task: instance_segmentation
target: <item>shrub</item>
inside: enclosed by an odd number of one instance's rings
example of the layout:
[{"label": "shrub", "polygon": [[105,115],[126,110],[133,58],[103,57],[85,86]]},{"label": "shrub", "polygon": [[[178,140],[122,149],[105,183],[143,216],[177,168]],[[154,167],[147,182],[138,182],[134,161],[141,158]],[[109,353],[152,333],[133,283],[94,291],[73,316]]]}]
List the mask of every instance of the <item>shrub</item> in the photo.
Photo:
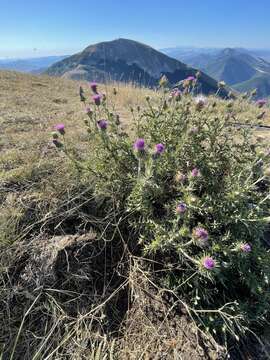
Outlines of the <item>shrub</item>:
[{"label": "shrub", "polygon": [[121,226],[129,241],[124,239],[129,247],[149,260],[157,286],[171,293],[181,303],[181,307],[197,322],[198,327],[204,331],[209,331],[220,341],[226,342],[228,336],[236,339],[249,329],[253,330],[267,320],[270,301],[269,287],[270,255],[263,241],[269,214],[269,153],[262,142],[256,144],[251,127],[257,120],[253,113],[245,113],[245,118],[241,119],[241,109],[245,106],[252,106],[244,100],[227,101],[213,96],[206,98],[202,96],[194,97],[191,90],[182,92],[178,90],[168,91],[165,81],[160,90],[135,109],[131,109],[133,120],[131,132],[125,133],[114,106],[108,104],[109,100],[95,89],[91,103],[92,109],[88,107],[83,89],[80,89],[81,100],[86,106],[86,126],[89,150],[84,156],[78,156],[66,148],[63,124],[57,126],[53,141],[60,151],[64,151],[75,164],[81,177],[92,176],[95,196],[107,198],[104,217],[110,215],[112,229]]}]

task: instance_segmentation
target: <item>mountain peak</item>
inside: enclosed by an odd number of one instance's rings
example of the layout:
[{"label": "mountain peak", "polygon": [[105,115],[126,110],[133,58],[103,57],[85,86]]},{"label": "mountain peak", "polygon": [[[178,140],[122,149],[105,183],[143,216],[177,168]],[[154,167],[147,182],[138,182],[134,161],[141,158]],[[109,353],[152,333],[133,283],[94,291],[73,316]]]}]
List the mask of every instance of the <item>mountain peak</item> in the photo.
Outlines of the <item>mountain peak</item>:
[{"label": "mountain peak", "polygon": [[[55,64],[47,70],[47,74],[52,75],[69,77],[73,79],[94,80],[101,82],[114,80],[118,81],[133,82],[148,86],[153,86],[157,85],[159,79],[164,73],[172,84],[179,82],[192,74],[194,76],[197,70],[186,65],[181,62],[166,55],[149,46],[133,40],[122,38],[113,40],[94,44],[87,47],[83,51]],[[217,82],[206,75],[202,73],[201,82],[201,91],[207,93],[216,91],[217,87]]]}]

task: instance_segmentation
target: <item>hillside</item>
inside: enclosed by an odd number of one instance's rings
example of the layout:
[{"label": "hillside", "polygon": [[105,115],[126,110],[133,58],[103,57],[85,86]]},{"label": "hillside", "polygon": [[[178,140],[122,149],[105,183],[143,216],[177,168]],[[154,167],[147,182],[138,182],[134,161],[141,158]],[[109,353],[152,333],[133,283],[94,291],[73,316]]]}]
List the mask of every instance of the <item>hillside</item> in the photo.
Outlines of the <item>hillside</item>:
[{"label": "hillside", "polygon": [[[171,83],[174,84],[192,75],[196,74],[197,70],[189,67],[179,61],[169,57],[151,47],[132,40],[121,39],[99,43],[88,47],[80,53],[76,54],[57,63],[50,67],[45,73],[52,76],[60,76],[72,79],[81,79],[101,82],[112,81],[110,80],[127,82],[131,81],[137,83],[147,86],[157,85],[158,81],[162,74],[165,74]],[[206,75],[202,73],[201,80],[201,90],[205,93],[217,92],[217,82]]]},{"label": "hillside", "polygon": [[167,50],[167,52],[179,59],[181,59],[191,66],[199,68],[213,78],[219,81],[223,80],[229,85],[233,87],[237,90],[243,92],[249,91],[257,88],[259,97],[266,97],[270,95],[269,89],[267,85],[270,72],[270,63],[261,57],[260,57],[255,54],[265,54],[266,52],[255,51],[237,48],[227,48],[222,50],[214,49],[201,49],[179,50],[175,49]]},{"label": "hillside", "polygon": [[[0,99],[0,292],[0,343],[5,345],[0,350],[0,358],[17,360],[50,359],[77,359],[114,360],[139,359],[174,360],[178,358],[200,360],[235,359],[265,359],[269,337],[266,314],[269,306],[266,275],[269,271],[269,252],[263,217],[269,214],[268,178],[261,179],[269,161],[266,131],[258,138],[259,131],[251,129],[249,125],[270,124],[269,110],[239,97],[231,101],[212,96],[198,98],[190,93],[176,96],[166,88],[156,91],[121,83],[97,84],[97,91],[104,95],[100,104],[94,104],[89,84],[59,77],[37,76],[0,70]],[[83,88],[85,103],[80,100],[79,85]],[[247,325],[256,333],[256,338],[245,331]],[[261,120],[256,119],[264,111],[266,116]]]},{"label": "hillside", "polygon": [[234,89],[238,91],[243,92],[252,91],[253,89],[257,89],[257,97],[260,98],[266,97],[270,96],[270,72],[268,75],[264,74],[257,74],[249,80],[243,82],[237,83],[239,84],[234,85]]},{"label": "hillside", "polygon": [[234,85],[241,82],[249,80],[259,74],[270,74],[270,63],[266,62],[266,61],[243,52],[241,50],[233,49],[227,48],[229,49],[225,49],[211,60],[204,68],[207,73],[215,78],[219,80],[223,80],[230,85]]}]

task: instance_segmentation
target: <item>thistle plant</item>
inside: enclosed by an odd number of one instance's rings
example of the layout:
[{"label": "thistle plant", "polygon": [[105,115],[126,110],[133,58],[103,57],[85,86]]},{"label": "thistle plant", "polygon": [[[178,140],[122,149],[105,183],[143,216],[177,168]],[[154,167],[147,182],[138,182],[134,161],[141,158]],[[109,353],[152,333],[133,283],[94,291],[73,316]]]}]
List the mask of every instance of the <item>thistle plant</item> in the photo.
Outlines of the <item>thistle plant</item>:
[{"label": "thistle plant", "polygon": [[[220,100],[216,97],[193,96],[194,87],[198,84],[200,78],[191,76],[184,80],[180,89],[167,89],[168,83],[164,77],[160,80],[160,90],[151,98],[147,98],[144,104],[138,104],[138,109],[131,109],[136,132],[128,134],[122,129],[120,116],[108,104],[108,99],[100,93],[97,83],[90,84],[93,93],[89,105],[84,92],[80,87],[80,97],[85,106],[87,132],[89,137],[89,151],[84,158],[79,160],[84,173],[91,172],[96,195],[107,199],[107,207],[104,211],[104,216],[109,216],[113,208],[115,221],[125,232],[129,240],[143,256],[164,265],[164,270],[156,273],[154,264],[151,269],[156,283],[172,292],[185,303],[191,315],[203,331],[210,331],[217,339],[225,341],[231,337],[236,338],[249,327],[253,329],[267,320],[270,306],[269,278],[270,274],[270,254],[263,241],[264,234],[269,221],[269,181],[270,155],[263,143],[254,144],[252,129],[244,125],[236,130],[235,119],[237,115],[236,100]],[[253,115],[245,120],[247,124],[256,124]],[[265,103],[258,103],[254,107],[257,112]],[[220,82],[218,90],[224,89],[225,83]],[[56,128],[62,137],[63,129]],[[66,149],[59,147],[61,152]]]}]

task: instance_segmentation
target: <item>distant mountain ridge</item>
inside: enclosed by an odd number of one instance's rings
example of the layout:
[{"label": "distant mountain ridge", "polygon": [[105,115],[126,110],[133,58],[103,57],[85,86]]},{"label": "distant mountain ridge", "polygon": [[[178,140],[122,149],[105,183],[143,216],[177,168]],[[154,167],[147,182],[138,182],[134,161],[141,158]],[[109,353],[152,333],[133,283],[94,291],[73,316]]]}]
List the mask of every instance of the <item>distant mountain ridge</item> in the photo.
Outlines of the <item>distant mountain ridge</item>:
[{"label": "distant mountain ridge", "polygon": [[[227,48],[223,49],[202,49],[200,53],[200,49],[182,49],[182,54],[180,49],[165,49],[168,53],[175,54],[176,57],[186,61],[189,65],[197,67],[213,78],[219,81],[222,80],[237,90],[244,92],[257,88],[258,92],[258,96],[270,96],[270,88],[269,84],[270,74],[270,63],[264,59],[255,55],[254,56],[254,51],[240,48]],[[259,51],[257,52],[267,54],[267,51]]]},{"label": "distant mountain ridge", "polygon": [[0,59],[0,69],[5,70],[10,70],[23,72],[30,73],[35,73],[39,74],[43,72],[50,66],[54,63],[59,61],[62,60],[68,56],[66,55],[62,55],[64,56],[55,56],[39,57],[35,58],[17,59]]},{"label": "distant mountain ridge", "polygon": [[[81,52],[71,56],[51,66],[46,72],[47,75],[65,77],[78,80],[95,80],[99,82],[104,82],[112,80],[119,81],[131,81],[148,86],[152,86],[157,84],[159,78],[164,74],[168,77],[169,81],[173,84],[178,82],[191,75],[195,75],[197,70],[146,45],[133,40],[123,39],[118,39],[111,41],[103,42],[89,46]],[[200,81],[201,83],[201,91],[205,93],[215,92],[217,89],[217,82],[206,74],[202,74]]]}]

